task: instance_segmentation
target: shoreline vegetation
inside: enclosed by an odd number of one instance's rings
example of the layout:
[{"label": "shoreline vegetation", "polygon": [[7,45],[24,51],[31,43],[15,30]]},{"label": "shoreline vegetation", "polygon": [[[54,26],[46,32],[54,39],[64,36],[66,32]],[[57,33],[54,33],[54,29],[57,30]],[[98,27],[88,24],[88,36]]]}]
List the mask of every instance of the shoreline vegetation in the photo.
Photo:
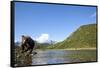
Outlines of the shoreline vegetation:
[{"label": "shoreline vegetation", "polygon": [[97,50],[97,48],[93,47],[95,48],[72,48],[60,49],[33,49],[37,51],[40,50]]}]

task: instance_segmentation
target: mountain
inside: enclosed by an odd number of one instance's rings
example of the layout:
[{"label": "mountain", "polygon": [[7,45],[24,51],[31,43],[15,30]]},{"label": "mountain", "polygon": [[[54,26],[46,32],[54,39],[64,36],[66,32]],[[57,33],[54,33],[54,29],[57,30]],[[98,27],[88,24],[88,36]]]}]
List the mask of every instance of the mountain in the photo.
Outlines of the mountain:
[{"label": "mountain", "polygon": [[20,46],[20,42],[15,42],[15,46]]},{"label": "mountain", "polygon": [[49,40],[49,41],[44,43],[40,43],[36,41],[35,44],[35,49],[47,49],[47,47],[52,46],[55,42],[56,41]]},{"label": "mountain", "polygon": [[53,45],[48,47],[48,48],[53,49],[60,49],[73,48],[87,48],[96,47],[96,39],[97,41],[96,35],[97,37],[96,33],[97,25],[95,24],[87,24],[89,25],[85,25],[81,26],[67,38],[63,41],[61,42],[59,42]]},{"label": "mountain", "polygon": [[[48,42],[42,43],[37,42],[39,41],[34,40],[35,42],[35,49],[44,49],[48,47],[49,46],[53,45],[55,42],[56,41],[49,40]],[[15,47],[16,47],[20,46],[20,42],[15,42]]]}]

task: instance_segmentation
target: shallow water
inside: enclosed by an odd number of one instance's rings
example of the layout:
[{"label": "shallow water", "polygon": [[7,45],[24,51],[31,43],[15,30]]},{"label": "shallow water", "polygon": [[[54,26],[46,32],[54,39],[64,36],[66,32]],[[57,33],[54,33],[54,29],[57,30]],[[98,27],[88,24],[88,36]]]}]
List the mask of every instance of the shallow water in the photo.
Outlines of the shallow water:
[{"label": "shallow water", "polygon": [[[23,54],[22,54],[17,51],[16,56],[15,66],[23,66],[38,65],[53,64],[68,63],[84,62],[96,61],[96,50],[36,50],[35,52],[34,50],[32,55],[28,55],[27,57],[27,53]],[[37,54],[35,54],[33,53],[37,52]],[[17,56],[20,55],[19,57]]]},{"label": "shallow water", "polygon": [[[32,60],[32,65],[38,65],[49,64],[53,64],[66,63],[80,62],[84,62],[81,60],[79,59],[81,58],[73,58],[68,56],[72,55],[76,55],[82,53],[80,54],[84,53],[82,54],[86,53],[91,54],[91,52],[95,52],[95,54],[92,55],[95,55],[95,57],[92,58],[96,59],[96,55],[96,51],[94,50],[80,50],[82,51],[78,50],[77,51],[73,50],[46,50],[44,51],[37,51],[37,54],[35,55],[33,55]],[[86,60],[84,58],[85,63],[86,62],[87,58]],[[91,61],[93,60],[89,60],[87,61]],[[88,56],[91,57],[93,56]]]}]

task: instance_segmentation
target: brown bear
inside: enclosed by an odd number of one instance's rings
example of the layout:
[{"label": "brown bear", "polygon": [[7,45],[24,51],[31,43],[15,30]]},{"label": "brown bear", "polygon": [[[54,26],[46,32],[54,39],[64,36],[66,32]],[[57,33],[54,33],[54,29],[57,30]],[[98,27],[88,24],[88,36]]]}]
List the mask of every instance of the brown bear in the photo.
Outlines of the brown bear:
[{"label": "brown bear", "polygon": [[21,52],[23,53],[29,51],[30,55],[32,53],[33,49],[35,46],[35,42],[30,36],[26,36],[22,35],[22,39],[21,46],[22,51]]}]

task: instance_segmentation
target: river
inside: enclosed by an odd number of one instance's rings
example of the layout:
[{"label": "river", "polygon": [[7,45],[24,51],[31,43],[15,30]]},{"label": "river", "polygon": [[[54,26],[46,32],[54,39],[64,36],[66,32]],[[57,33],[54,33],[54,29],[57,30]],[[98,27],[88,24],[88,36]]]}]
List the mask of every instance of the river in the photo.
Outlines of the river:
[{"label": "river", "polygon": [[[32,55],[25,57],[24,55],[24,58],[21,58],[17,60],[17,65],[15,66],[27,66],[34,65],[32,66],[36,65],[40,65],[55,64],[60,64],[65,63],[63,64],[68,63],[72,63],[83,62],[87,62],[96,61],[96,50],[36,50],[38,51],[33,51],[33,55]],[[34,52],[37,52],[37,54],[34,54]]]}]

